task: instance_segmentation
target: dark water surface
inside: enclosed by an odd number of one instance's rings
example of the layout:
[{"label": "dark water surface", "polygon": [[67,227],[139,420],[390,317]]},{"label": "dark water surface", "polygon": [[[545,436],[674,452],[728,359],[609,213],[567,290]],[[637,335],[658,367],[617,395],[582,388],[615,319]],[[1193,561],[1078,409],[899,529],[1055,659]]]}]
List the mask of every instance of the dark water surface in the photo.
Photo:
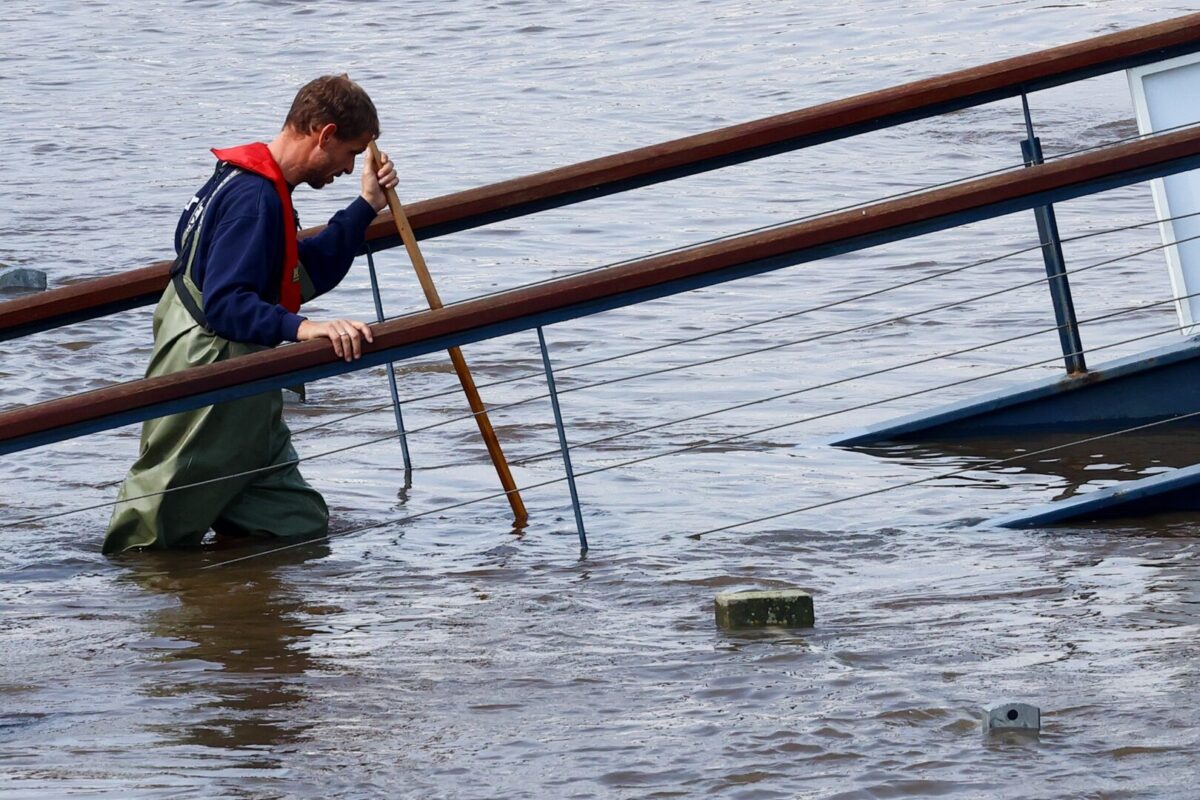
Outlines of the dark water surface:
[{"label": "dark water surface", "polygon": [[[133,427],[0,459],[0,795],[7,797],[891,797],[1188,798],[1196,796],[1200,538],[1191,519],[1173,518],[1088,529],[1017,532],[976,527],[977,521],[1197,459],[1195,436],[1153,432],[963,474],[693,540],[688,534],[942,474],[1072,437],[863,452],[826,446],[847,430],[1058,371],[1054,363],[987,379],[989,373],[1055,357],[1056,337],[1044,334],[574,450],[581,471],[813,416],[814,421],[583,477],[579,483],[593,550],[580,560],[564,484],[526,491],[532,523],[514,533],[502,499],[436,511],[495,491],[495,479],[472,424],[458,421],[411,437],[417,471],[407,487],[395,441],[310,460],[303,471],[328,499],[340,528],[375,525],[355,535],[221,566],[244,549],[103,559],[98,551],[109,508],[23,525],[22,518],[109,501],[138,447]],[[272,137],[297,86],[319,73],[346,70],[374,95],[407,200],[416,200],[1186,13],[1185,4],[859,1],[819,6],[773,2],[553,3],[9,2],[0,7],[0,262],[46,269],[53,286],[144,265],[167,255],[178,210],[212,168],[207,148]],[[423,248],[447,302],[1005,166],[1019,161],[1020,102],[1010,101],[427,242]],[[1052,327],[1044,286],[774,351],[563,394],[570,437],[578,443]],[[1036,243],[1032,214],[1026,213],[548,328],[554,360],[562,368],[861,294]],[[559,373],[562,389],[745,352],[964,299],[1039,277],[1037,252],[997,264],[702,342]],[[148,308],[0,345],[0,407],[9,408],[141,376],[151,345]],[[1119,343],[1175,326],[1162,253],[1146,253],[1072,278],[1080,318],[1135,309],[1082,333],[1093,364],[1178,338]],[[1135,132],[1124,76],[1114,74],[1032,96],[1033,115],[1049,155],[1100,144]],[[814,593],[818,625],[812,631],[730,635],[713,630],[711,600],[722,589],[796,586]],[[310,385],[310,404],[288,412],[295,431],[387,402],[382,370]],[[1149,187],[1136,186],[1059,206],[1064,237],[1153,220]],[[540,399],[492,415],[512,460],[556,446],[549,405]],[[480,382],[538,374],[536,337],[525,333],[466,348]],[[1045,725],[1038,740],[982,739],[979,710],[1008,699],[1040,705]],[[387,410],[296,434],[305,457],[388,434]],[[1067,261],[1079,268],[1159,243],[1150,227],[1068,243]],[[402,252],[378,257],[390,314],[422,307]],[[436,356],[397,365],[407,398],[454,388],[448,363]],[[310,313],[372,316],[365,263]],[[355,195],[356,177],[296,195],[305,225],[317,224]],[[456,394],[406,406],[413,428],[461,417],[465,404]],[[483,390],[493,406],[544,393],[536,377]],[[550,458],[514,468],[521,486],[560,478],[561,463]],[[836,414],[843,409],[976,377],[949,389]]]}]

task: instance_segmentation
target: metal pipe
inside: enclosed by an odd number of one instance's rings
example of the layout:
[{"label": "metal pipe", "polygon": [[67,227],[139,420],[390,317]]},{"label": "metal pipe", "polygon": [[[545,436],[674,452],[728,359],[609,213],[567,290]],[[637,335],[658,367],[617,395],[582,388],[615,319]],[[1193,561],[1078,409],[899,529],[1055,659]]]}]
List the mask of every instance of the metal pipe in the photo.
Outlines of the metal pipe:
[{"label": "metal pipe", "polygon": [[580,543],[581,553],[585,553],[589,550],[571,459],[549,354],[542,326],[537,326],[537,333],[558,435]]},{"label": "metal pipe", "polygon": [[[1053,204],[1035,207],[1034,213],[1042,249],[1043,258],[1065,367],[1068,374],[1081,374],[1087,371],[1083,348],[1068,278],[1066,274],[1065,262]],[[1032,167],[1044,164],[1044,158],[1039,140],[1035,135],[1027,95],[1023,92],[1021,96],[1027,139],[1020,143],[1026,167]]]},{"label": "metal pipe", "polygon": [[[401,447],[404,466],[406,475],[411,474],[412,467],[410,455],[398,392],[397,382],[395,374],[394,362],[389,361],[386,366],[395,421]],[[368,243],[366,252],[374,302],[376,312],[377,322],[382,323],[385,319],[378,280],[373,258],[373,252]]]}]

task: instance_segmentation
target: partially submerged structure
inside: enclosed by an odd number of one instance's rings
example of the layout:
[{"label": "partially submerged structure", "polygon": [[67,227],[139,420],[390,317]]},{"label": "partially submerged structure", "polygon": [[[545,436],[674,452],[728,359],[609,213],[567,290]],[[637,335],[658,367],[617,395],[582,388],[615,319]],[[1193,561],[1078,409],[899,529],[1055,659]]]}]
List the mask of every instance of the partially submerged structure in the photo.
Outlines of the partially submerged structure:
[{"label": "partially submerged structure", "polygon": [[[1192,399],[1200,379],[1200,340],[1194,339],[1096,368],[1085,362],[1053,209],[1055,203],[1150,180],[1166,181],[1155,190],[1183,329],[1194,324],[1200,280],[1187,269],[1200,255],[1200,201],[1183,174],[1200,166],[1200,127],[1155,113],[1161,99],[1188,83],[1200,45],[1200,13],[416,203],[407,210],[417,238],[426,239],[777,154],[1126,69],[1141,92],[1138,118],[1144,135],[1049,160],[1044,158],[1026,103],[1023,166],[710,243],[378,322],[373,343],[359,362],[343,363],[321,341],[293,345],[159,378],[135,381],[0,413],[0,456],[208,404],[389,363],[608,310],[1022,211],[1035,210],[1054,320],[1068,374],[881,425],[841,438],[835,445],[863,447],[898,441],[973,437],[1034,429],[1102,433],[1182,419],[1199,412]],[[166,286],[169,261],[0,304],[0,342],[154,303]],[[1135,493],[1108,492],[1052,520],[1151,508],[1157,486],[1174,494],[1200,480],[1194,467],[1139,487],[1136,506],[1127,504]],[[372,252],[400,245],[393,219],[385,213],[368,229],[367,246]],[[1004,520],[1002,524],[1030,524],[1052,519],[1041,514]],[[542,347],[553,394],[549,356]]]}]

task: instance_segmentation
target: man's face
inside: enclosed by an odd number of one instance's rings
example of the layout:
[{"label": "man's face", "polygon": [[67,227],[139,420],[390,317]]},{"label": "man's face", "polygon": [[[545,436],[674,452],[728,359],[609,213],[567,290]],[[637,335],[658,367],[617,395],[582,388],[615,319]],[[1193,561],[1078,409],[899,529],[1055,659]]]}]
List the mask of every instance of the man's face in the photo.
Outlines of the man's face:
[{"label": "man's face", "polygon": [[328,126],[317,134],[316,146],[304,181],[313,189],[319,189],[335,180],[338,175],[351,174],[354,170],[356,157],[366,149],[372,138],[369,133],[355,140],[343,140],[336,135],[336,131],[328,131],[332,126]]}]

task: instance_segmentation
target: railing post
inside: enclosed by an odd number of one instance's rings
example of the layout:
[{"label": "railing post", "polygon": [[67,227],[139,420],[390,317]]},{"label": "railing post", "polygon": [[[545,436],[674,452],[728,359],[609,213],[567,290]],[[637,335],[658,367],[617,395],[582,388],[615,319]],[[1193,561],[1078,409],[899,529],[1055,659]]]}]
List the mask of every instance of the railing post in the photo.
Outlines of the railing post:
[{"label": "railing post", "polygon": [[[396,426],[400,441],[406,477],[412,470],[411,461],[398,393],[394,364],[389,361],[386,366]],[[374,302],[378,322],[383,322],[385,318],[382,305],[380,291],[371,247],[369,242],[365,242],[366,252]]]},{"label": "railing post", "polygon": [[588,552],[588,546],[575,479],[557,393],[549,354],[542,327],[538,325],[537,333],[556,425],[574,512],[582,554]]},{"label": "railing post", "polygon": [[[1066,369],[1069,374],[1083,373],[1087,371],[1079,329],[1067,276],[1060,238],[1053,206],[1048,204],[1034,209],[1048,283]],[[1026,128],[1027,139],[1020,143],[1025,165],[1029,167],[1045,163],[1040,143],[1034,133],[1027,96],[1023,91],[1021,95]]]}]

